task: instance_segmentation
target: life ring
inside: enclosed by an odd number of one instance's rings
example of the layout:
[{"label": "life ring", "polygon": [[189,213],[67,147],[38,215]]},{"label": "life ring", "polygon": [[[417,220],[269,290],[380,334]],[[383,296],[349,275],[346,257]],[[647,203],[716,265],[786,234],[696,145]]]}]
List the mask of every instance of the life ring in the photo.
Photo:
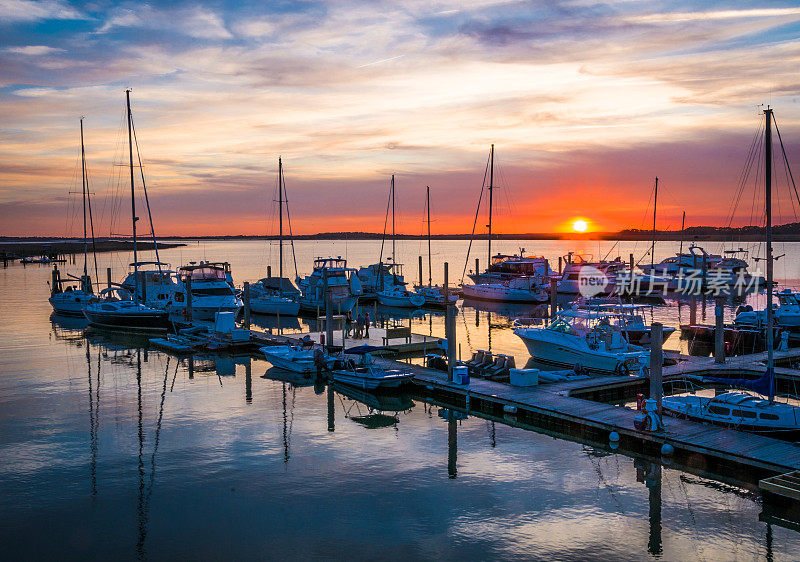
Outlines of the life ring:
[{"label": "life ring", "polygon": [[630,376],[630,370],[628,366],[625,362],[621,361],[617,363],[617,364],[614,370],[614,374],[620,376]]}]

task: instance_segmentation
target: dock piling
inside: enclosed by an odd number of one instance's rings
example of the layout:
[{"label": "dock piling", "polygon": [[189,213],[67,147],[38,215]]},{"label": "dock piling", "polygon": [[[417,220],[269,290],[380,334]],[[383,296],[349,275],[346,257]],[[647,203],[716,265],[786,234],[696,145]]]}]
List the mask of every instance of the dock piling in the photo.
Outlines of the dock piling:
[{"label": "dock piling", "polygon": [[191,275],[186,275],[186,318],[187,322],[191,323],[193,318],[192,317],[192,286]]},{"label": "dock piling", "polygon": [[721,296],[717,296],[715,299],[715,329],[714,333],[715,337],[715,352],[714,350],[715,363],[720,364],[725,364],[724,331],[724,309],[725,297]]},{"label": "dock piling", "polygon": [[557,286],[558,280],[555,278],[550,278],[550,316],[553,317],[556,315],[557,309]]},{"label": "dock piling", "polygon": [[479,265],[479,258],[475,258],[475,274],[478,275],[480,274]]},{"label": "dock piling", "polygon": [[635,254],[631,253],[629,255],[629,264],[631,275],[633,274],[634,268],[635,267],[634,262],[634,255]]},{"label": "dock piling", "polygon": [[328,279],[328,273],[327,268],[323,268],[323,291],[325,307],[326,346],[328,351],[331,351],[333,344],[333,334],[332,309],[329,292]]},{"label": "dock piling", "polygon": [[445,333],[447,345],[448,380],[453,381],[453,371],[456,361],[456,339],[455,335],[454,306],[450,303],[449,296],[449,276],[448,271],[449,265],[447,261],[444,264],[444,296],[446,305],[445,312]]},{"label": "dock piling", "polygon": [[663,325],[658,322],[653,322],[651,326],[651,341],[650,364],[650,397],[656,400],[659,416],[662,416],[662,408],[663,386],[662,378],[663,362],[663,351],[662,347],[663,339]]},{"label": "dock piling", "polygon": [[563,264],[562,266],[563,258],[562,256],[559,256],[558,261],[558,274],[561,275],[562,275],[562,270]]},{"label": "dock piling", "polygon": [[419,277],[419,285],[423,287],[423,260],[422,255],[418,256]]},{"label": "dock piling", "polygon": [[107,288],[110,289],[112,285],[112,271],[111,267],[107,267]]},{"label": "dock piling", "polygon": [[267,268],[267,278],[271,278],[272,276],[271,265],[268,265]]},{"label": "dock piling", "polygon": [[247,281],[244,282],[243,293],[244,319],[244,329],[248,330],[250,329],[251,319],[250,296],[250,283]]}]

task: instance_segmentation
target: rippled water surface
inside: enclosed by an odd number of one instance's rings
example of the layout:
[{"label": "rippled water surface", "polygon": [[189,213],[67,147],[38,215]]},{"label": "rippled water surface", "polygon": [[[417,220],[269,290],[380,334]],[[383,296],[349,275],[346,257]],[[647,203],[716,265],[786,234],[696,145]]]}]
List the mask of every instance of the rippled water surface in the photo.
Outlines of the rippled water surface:
[{"label": "rippled water surface", "polygon": [[[439,407],[408,396],[357,396],[274,371],[264,359],[199,357],[180,361],[135,340],[96,335],[84,339],[81,321],[51,319],[47,295],[48,266],[0,268],[0,536],[4,559],[57,558],[292,558],[483,559],[489,558],[584,559],[793,559],[800,546],[798,533],[758,520],[762,509],[758,494],[737,475],[726,475],[723,482],[642,459],[472,417],[455,422],[442,419]],[[485,311],[465,306],[460,311],[458,329],[463,354],[485,346],[526,359],[524,347],[508,328],[512,318],[526,312],[498,306]],[[277,250],[266,242],[202,242],[164,252],[161,258],[176,265],[201,258],[230,260],[237,282],[258,279]],[[298,269],[307,274],[314,255],[346,255],[353,265],[377,262],[378,242],[298,242]],[[461,274],[467,242],[434,242],[434,281],[440,280],[444,260]],[[656,318],[674,326],[688,311],[674,302],[653,311]],[[417,241],[399,245],[409,278],[416,278]],[[104,254],[99,267],[113,266],[115,279],[122,276],[130,257],[126,254]],[[415,317],[415,331],[442,334],[441,317]],[[572,248],[570,242],[542,242],[535,248],[552,259]],[[789,259],[777,271],[788,286],[800,277],[797,263]],[[518,243],[498,243],[499,250],[515,250]],[[77,273],[80,264],[61,266]],[[675,250],[664,244],[663,257]],[[625,256],[633,247],[614,252]]]}]

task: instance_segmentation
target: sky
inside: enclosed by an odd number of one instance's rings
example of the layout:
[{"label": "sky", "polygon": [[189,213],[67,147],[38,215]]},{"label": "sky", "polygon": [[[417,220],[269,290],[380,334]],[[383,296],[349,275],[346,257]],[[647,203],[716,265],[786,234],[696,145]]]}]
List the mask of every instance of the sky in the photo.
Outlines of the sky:
[{"label": "sky", "polygon": [[[0,0],[0,235],[76,235],[80,230],[79,119],[84,116],[86,155],[97,235],[130,233],[124,90],[131,88],[132,111],[156,232],[161,235],[275,234],[277,159],[282,156],[294,233],[383,230],[391,174],[396,174],[397,231],[422,234],[426,186],[430,186],[433,233],[470,233],[492,143],[495,147],[495,233],[568,231],[575,218],[584,218],[592,231],[651,227],[653,178],[659,177],[658,228],[678,229],[685,210],[687,226],[759,224],[756,183],[748,176],[743,197],[736,197],[764,103],[773,107],[791,165],[800,170],[800,9],[795,2],[690,2],[555,0],[543,2],[338,0],[327,2],[70,2],[66,0]],[[794,222],[800,209],[787,186],[778,189],[776,222]],[[485,205],[476,230],[485,233]]]}]

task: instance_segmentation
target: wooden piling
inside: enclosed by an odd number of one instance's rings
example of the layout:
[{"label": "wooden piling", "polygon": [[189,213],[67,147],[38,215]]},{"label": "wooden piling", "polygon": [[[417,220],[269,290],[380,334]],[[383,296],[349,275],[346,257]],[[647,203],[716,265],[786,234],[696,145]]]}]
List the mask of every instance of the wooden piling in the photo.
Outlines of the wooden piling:
[{"label": "wooden piling", "polygon": [[635,254],[631,253],[629,255],[629,265],[631,273],[632,274],[634,270],[635,265],[634,264],[634,255]]},{"label": "wooden piling", "polygon": [[332,308],[330,300],[328,281],[328,273],[327,268],[323,268],[323,290],[325,309],[326,345],[327,350],[331,351],[333,344],[333,335]]},{"label": "wooden piling", "polygon": [[192,287],[191,274],[186,276],[186,318],[187,322],[191,323],[193,319],[192,308]]},{"label": "wooden piling", "polygon": [[550,316],[555,317],[557,310],[557,286],[558,280],[555,278],[550,278]]},{"label": "wooden piling", "polygon": [[449,296],[449,274],[448,270],[449,266],[448,262],[444,262],[444,296],[446,305],[445,310],[445,333],[447,344],[448,380],[453,381],[453,371],[456,361],[456,342],[454,314],[455,314],[455,307],[450,303]]},{"label": "wooden piling", "polygon": [[725,297],[720,295],[715,297],[715,329],[714,333],[715,337],[715,352],[714,350],[715,363],[722,365],[725,361],[724,332],[724,309]]},{"label": "wooden piling", "polygon": [[267,278],[271,278],[272,276],[271,267],[269,264],[267,267]]},{"label": "wooden piling", "polygon": [[663,324],[654,321],[651,325],[651,340],[650,363],[650,397],[657,401],[659,417],[662,413],[662,407],[663,385],[662,379],[663,365],[663,351],[662,347],[663,339]]},{"label": "wooden piling", "polygon": [[423,287],[423,258],[420,254],[420,256],[418,256],[419,278],[419,285]]},{"label": "wooden piling", "polygon": [[561,275],[562,275],[563,267],[563,257],[561,256],[559,256],[558,261],[558,274]]},{"label": "wooden piling", "polygon": [[251,323],[251,317],[250,298],[251,294],[250,283],[245,280],[243,290],[243,296],[244,318],[244,329],[249,330]]},{"label": "wooden piling", "polygon": [[108,266],[107,271],[107,288],[110,289],[112,285],[112,268]]},{"label": "wooden piling", "polygon": [[479,258],[475,258],[475,274],[478,275],[480,274],[479,265]]}]

